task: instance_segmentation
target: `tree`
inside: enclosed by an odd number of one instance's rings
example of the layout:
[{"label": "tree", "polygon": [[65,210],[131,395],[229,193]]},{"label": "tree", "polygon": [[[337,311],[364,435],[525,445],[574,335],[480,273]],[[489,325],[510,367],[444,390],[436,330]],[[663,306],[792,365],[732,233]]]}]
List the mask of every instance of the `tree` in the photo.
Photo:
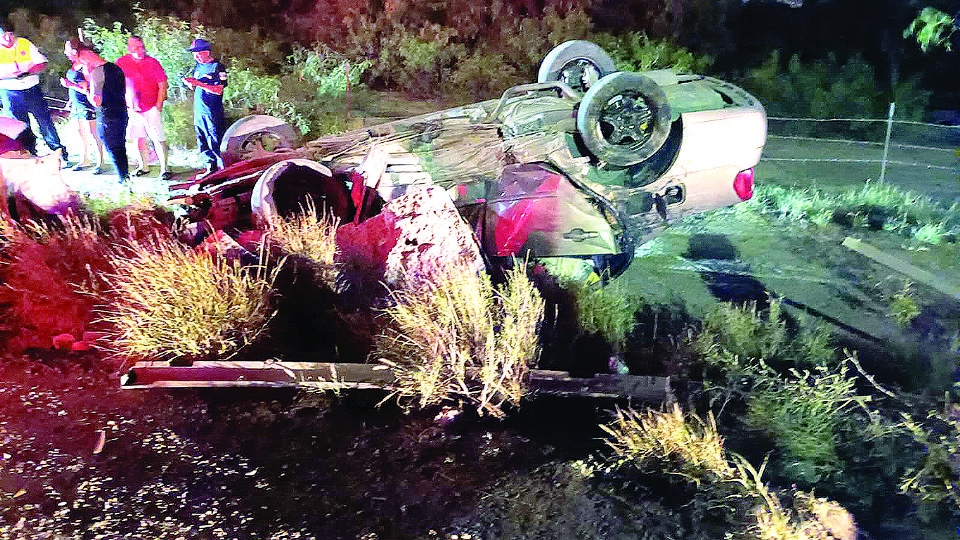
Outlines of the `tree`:
[{"label": "tree", "polygon": [[943,12],[931,7],[925,7],[917,17],[903,33],[903,38],[915,37],[922,51],[926,52],[933,47],[944,47],[947,51],[951,51],[952,40],[958,26],[957,19]]}]

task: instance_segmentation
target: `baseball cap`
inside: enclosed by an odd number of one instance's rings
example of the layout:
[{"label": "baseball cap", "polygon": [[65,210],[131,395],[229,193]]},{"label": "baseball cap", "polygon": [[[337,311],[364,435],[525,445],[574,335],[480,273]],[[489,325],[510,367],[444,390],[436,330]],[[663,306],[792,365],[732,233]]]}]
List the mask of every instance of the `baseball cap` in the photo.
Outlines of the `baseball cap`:
[{"label": "baseball cap", "polygon": [[194,39],[191,46],[186,50],[190,52],[195,52],[207,50],[208,51],[212,49],[211,44],[207,41],[203,39]]}]

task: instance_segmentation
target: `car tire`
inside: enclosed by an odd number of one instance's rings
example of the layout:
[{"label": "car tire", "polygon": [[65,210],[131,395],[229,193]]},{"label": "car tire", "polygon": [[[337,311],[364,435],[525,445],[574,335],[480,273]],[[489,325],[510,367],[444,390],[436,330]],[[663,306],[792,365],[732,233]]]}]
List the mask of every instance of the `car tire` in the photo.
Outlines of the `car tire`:
[{"label": "car tire", "polygon": [[307,159],[296,158],[279,162],[271,166],[262,173],[252,189],[250,203],[252,213],[262,226],[278,218],[286,218],[301,212],[311,202],[319,215],[330,214],[338,218],[341,223],[353,219],[354,206],[349,191],[344,183],[334,177],[331,170],[323,164]]},{"label": "car tire", "polygon": [[220,147],[221,157],[225,166],[253,157],[263,153],[286,149],[294,149],[300,146],[301,136],[298,130],[281,119],[267,115],[249,115],[233,123],[224,133]]},{"label": "car tire", "polygon": [[602,48],[592,42],[581,40],[573,40],[561,44],[556,47],[545,57],[540,66],[538,76],[538,83],[558,81],[564,82],[573,89],[583,94],[600,79],[616,70],[613,60]]},{"label": "car tire", "polygon": [[654,155],[667,139],[671,126],[671,112],[668,100],[659,85],[651,79],[640,74],[629,72],[617,72],[605,76],[588,90],[581,101],[577,114],[577,129],[587,149],[600,161],[611,165],[625,167],[639,163]]}]

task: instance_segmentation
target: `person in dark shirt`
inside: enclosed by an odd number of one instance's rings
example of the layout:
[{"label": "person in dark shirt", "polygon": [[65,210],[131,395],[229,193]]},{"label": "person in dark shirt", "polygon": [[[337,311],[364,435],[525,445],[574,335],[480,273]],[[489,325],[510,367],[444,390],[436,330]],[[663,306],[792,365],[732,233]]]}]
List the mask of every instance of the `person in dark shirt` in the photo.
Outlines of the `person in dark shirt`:
[{"label": "person in dark shirt", "polygon": [[82,63],[88,79],[87,96],[95,108],[97,133],[107,150],[108,155],[116,168],[121,184],[128,184],[129,178],[128,161],[125,142],[128,117],[126,101],[127,81],[122,71],[117,65],[107,61],[88,45],[74,37],[65,44],[64,53],[73,63]]},{"label": "person in dark shirt", "polygon": [[72,170],[83,170],[89,168],[89,147],[91,143],[95,151],[96,165],[92,172],[94,174],[102,173],[103,153],[102,143],[96,133],[95,108],[89,101],[86,95],[87,83],[82,71],[83,65],[78,63],[71,67],[61,79],[61,85],[69,89],[69,103],[70,115],[76,124],[77,130],[81,143],[81,160]]},{"label": "person in dark shirt", "polygon": [[224,130],[223,92],[227,82],[226,70],[222,64],[213,57],[210,43],[202,39],[195,39],[187,50],[193,52],[196,63],[191,77],[184,77],[183,82],[194,89],[194,121],[198,147],[207,164],[204,175],[209,174],[221,168],[220,145]]}]

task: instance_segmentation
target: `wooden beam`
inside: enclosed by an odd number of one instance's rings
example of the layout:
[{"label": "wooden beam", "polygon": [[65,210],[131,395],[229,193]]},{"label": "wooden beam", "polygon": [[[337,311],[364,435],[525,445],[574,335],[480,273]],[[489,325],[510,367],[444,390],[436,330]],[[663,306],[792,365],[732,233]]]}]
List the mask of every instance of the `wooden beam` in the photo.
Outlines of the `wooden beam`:
[{"label": "wooden beam", "polygon": [[[375,364],[300,362],[222,361],[195,362],[188,366],[171,366],[168,362],[146,361],[136,363],[121,379],[121,387],[129,389],[158,388],[269,388],[376,389],[391,390],[397,382],[394,373],[386,366]],[[671,395],[668,377],[598,374],[590,378],[571,377],[566,371],[530,370],[529,386],[534,394],[607,398],[630,398],[657,403],[666,401]]]},{"label": "wooden beam", "polygon": [[960,283],[952,282],[906,262],[859,240],[848,236],[842,243],[842,245],[911,278],[916,281],[922,283],[956,299],[960,301]]}]

